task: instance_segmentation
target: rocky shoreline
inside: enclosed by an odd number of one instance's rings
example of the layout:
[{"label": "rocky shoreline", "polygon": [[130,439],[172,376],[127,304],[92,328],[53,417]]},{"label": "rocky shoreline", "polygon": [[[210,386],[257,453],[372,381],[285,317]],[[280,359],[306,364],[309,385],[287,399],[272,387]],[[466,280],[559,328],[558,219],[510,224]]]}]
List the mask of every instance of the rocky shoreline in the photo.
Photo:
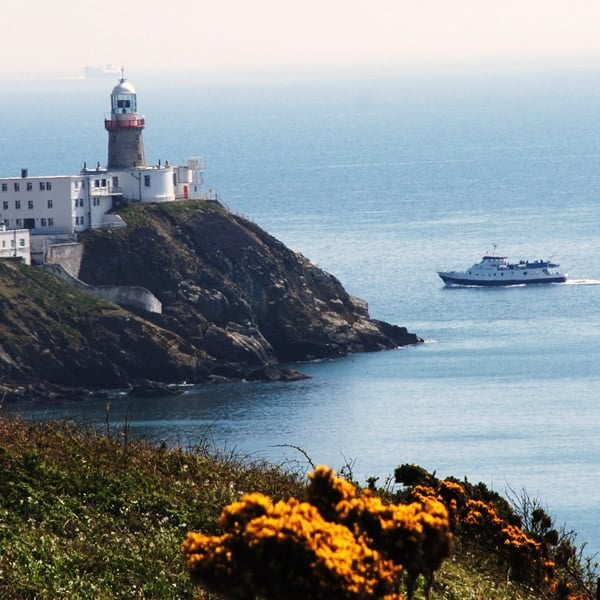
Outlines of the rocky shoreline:
[{"label": "rocky shoreline", "polygon": [[91,297],[35,267],[0,263],[0,381],[5,399],[58,394],[82,393],[82,389],[96,390],[180,382],[201,383],[236,381],[288,381],[304,377],[299,371],[280,368],[279,363],[339,357],[355,352],[378,351],[423,341],[402,327],[369,318],[367,303],[348,294],[339,281],[250,222],[211,202],[186,202],[129,205],[119,212],[128,225],[127,229],[87,231],[82,237],[83,251],[79,278],[90,285],[140,286],[151,291],[162,302],[162,315],[128,310]]}]

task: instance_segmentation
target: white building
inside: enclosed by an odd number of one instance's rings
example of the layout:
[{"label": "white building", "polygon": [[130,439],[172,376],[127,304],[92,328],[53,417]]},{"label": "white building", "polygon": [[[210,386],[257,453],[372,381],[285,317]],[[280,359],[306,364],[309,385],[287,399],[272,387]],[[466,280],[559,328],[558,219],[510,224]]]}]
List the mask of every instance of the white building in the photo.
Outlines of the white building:
[{"label": "white building", "polygon": [[30,230],[26,229],[16,229],[8,230],[5,224],[0,223],[0,259],[13,259],[17,258],[22,260],[26,264],[31,264]]},{"label": "white building", "polygon": [[28,229],[32,235],[32,245],[39,250],[55,240],[75,239],[76,234],[91,228],[123,226],[123,222],[117,215],[109,214],[115,205],[124,201],[165,202],[183,199],[205,199],[201,188],[203,166],[198,159],[189,160],[182,166],[175,166],[168,163],[150,166],[145,163],[142,133],[145,123],[145,118],[137,113],[137,97],[134,87],[122,77],[111,93],[111,115],[104,123],[109,136],[107,168],[89,169],[85,167],[78,175],[31,177],[26,169],[22,170],[21,177],[0,178],[0,222],[4,223],[6,229],[15,230]]}]

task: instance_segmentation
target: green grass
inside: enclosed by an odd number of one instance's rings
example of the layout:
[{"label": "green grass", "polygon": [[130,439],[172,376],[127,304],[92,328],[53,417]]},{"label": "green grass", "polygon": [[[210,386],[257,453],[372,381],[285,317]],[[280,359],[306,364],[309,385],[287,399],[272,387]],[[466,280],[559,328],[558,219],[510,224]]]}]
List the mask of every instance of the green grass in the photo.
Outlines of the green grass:
[{"label": "green grass", "polygon": [[[147,225],[149,220],[166,215],[180,222],[188,219],[195,215],[205,213],[219,213],[223,214],[227,212],[222,206],[214,202],[209,202],[201,200],[187,200],[152,204],[133,202],[117,210],[117,212],[130,227],[141,227]],[[122,230],[116,230],[113,234],[124,231]]]},{"label": "green grass", "polygon": [[[270,465],[242,460],[232,455],[215,454],[203,445],[188,449],[157,447],[130,438],[126,427],[100,432],[67,423],[36,424],[0,417],[0,598],[4,600],[27,599],[88,599],[128,598],[184,599],[196,597],[181,558],[180,545],[190,529],[216,534],[216,519],[223,507],[247,492],[260,491],[277,499],[303,495],[304,478]],[[507,583],[505,570],[493,556],[458,552],[442,566],[432,596],[433,600],[532,600],[540,597],[526,589]],[[425,598],[421,589],[416,598]]]},{"label": "green grass", "polygon": [[277,497],[297,493],[299,485],[296,478],[266,465],[245,463],[226,457],[213,456],[204,448],[197,448],[192,452],[154,448],[144,443],[130,440],[123,432],[106,435],[65,423],[30,424],[0,418],[0,599],[32,598],[193,598],[193,590],[182,564],[179,547],[189,529],[214,531],[216,517],[224,505],[238,498],[241,493],[260,486]]}]

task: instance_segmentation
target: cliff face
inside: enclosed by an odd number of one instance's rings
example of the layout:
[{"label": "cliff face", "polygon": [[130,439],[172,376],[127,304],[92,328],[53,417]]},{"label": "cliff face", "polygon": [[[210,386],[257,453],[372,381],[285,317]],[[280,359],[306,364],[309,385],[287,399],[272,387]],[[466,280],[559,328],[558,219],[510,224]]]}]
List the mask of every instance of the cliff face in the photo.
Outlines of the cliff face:
[{"label": "cliff face", "polygon": [[[137,378],[170,381],[186,380],[197,382],[227,378],[280,378],[277,362],[341,356],[352,352],[380,350],[421,341],[406,329],[370,319],[365,302],[349,296],[335,277],[321,270],[252,223],[229,213],[216,204],[189,201],[156,205],[132,205],[120,211],[129,228],[115,231],[88,231],[82,238],[84,248],[80,277],[87,284],[141,286],[153,292],[163,304],[163,315],[136,314],[93,299],[46,274],[14,265],[2,265],[0,274],[7,283],[0,292],[1,307],[0,374],[7,380],[43,380],[70,385],[109,387],[121,386]],[[24,304],[6,291],[15,288]]]},{"label": "cliff face", "polygon": [[379,350],[418,342],[418,338],[404,329],[369,319],[366,302],[349,296],[336,278],[318,268],[304,257],[292,251],[253,223],[225,211],[217,205],[197,202],[154,205],[134,205],[121,214],[130,225],[128,229],[115,232],[88,232],[84,238],[84,252],[80,276],[85,282],[97,284],[138,285],[149,288],[163,303],[163,324],[180,333],[184,333],[198,347],[220,360],[235,358],[256,365],[272,362],[341,356],[353,352]]},{"label": "cliff face", "polygon": [[[162,381],[176,381],[190,377],[200,381],[210,373],[210,358],[183,337],[107,302],[97,300],[36,267],[29,267],[13,263],[0,262],[0,397],[20,384],[29,389],[42,382],[74,387],[121,387],[138,378],[148,378],[154,371]],[[1,384],[10,384],[10,388],[3,389]]]}]

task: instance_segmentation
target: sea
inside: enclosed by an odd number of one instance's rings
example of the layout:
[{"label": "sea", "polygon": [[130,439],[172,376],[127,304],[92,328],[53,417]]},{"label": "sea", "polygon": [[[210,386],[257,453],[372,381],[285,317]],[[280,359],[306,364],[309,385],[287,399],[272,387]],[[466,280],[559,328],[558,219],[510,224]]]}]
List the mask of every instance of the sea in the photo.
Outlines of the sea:
[{"label": "sea", "polygon": [[[186,387],[184,396],[133,400],[119,391],[104,399],[2,405],[0,411],[38,420],[66,419],[130,430],[130,435],[191,447],[207,443],[250,460],[266,460],[305,472],[310,461],[350,472],[360,483],[377,476],[381,485],[391,485],[395,466],[414,462],[442,477],[451,475],[484,484],[516,499],[526,496],[539,502],[566,531],[573,531],[587,554],[600,553],[600,76],[594,68],[479,68],[457,70],[265,73],[233,76],[197,73],[182,75],[130,73],[146,123],[144,135],[148,163],[201,156],[206,163],[205,184],[233,211],[247,217],[339,279],[350,293],[368,301],[371,316],[404,326],[426,340],[418,346],[293,365],[311,377],[294,383],[244,383]],[[105,161],[107,141],[103,123],[114,81],[75,79],[6,83],[0,98],[0,163],[2,176],[16,176],[26,167],[31,175],[70,174]],[[553,259],[570,275],[566,284],[488,289],[444,287],[436,271],[466,268],[494,249],[512,259]]]}]

